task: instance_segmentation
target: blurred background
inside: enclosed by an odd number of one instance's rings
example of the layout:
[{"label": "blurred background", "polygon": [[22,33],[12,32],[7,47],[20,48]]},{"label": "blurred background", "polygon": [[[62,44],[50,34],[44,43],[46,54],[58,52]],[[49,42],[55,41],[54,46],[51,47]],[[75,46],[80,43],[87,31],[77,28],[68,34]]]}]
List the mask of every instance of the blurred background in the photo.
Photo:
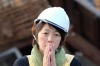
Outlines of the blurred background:
[{"label": "blurred background", "polygon": [[68,15],[70,19],[71,24],[69,34],[68,38],[67,36],[66,38],[64,47],[66,51],[66,53],[72,54],[76,56],[77,56],[80,61],[82,65],[83,66],[100,66],[100,38],[99,40],[100,34],[100,0],[0,0],[0,66],[13,66],[13,64],[16,59],[26,55],[28,55],[31,53],[32,45],[32,40],[33,38],[31,33],[31,29],[34,23],[34,19],[40,14],[40,12],[46,8],[53,6],[59,6],[63,8],[64,8]]}]

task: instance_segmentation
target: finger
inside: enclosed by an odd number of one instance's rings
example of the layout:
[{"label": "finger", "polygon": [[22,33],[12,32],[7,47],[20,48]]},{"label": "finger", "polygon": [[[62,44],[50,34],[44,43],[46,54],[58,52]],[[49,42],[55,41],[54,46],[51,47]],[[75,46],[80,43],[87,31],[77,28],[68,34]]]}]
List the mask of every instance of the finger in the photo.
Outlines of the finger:
[{"label": "finger", "polygon": [[48,58],[50,55],[49,46],[46,46],[45,52],[44,53],[44,57]]},{"label": "finger", "polygon": [[47,45],[46,44],[45,53],[48,53],[49,50],[49,46]]},{"label": "finger", "polygon": [[50,54],[50,60],[51,58],[50,65],[52,66],[56,66],[55,55],[54,56],[53,51],[51,51]]},{"label": "finger", "polygon": [[55,54],[55,51],[53,46],[51,46],[51,52]]},{"label": "finger", "polygon": [[54,52],[55,50],[55,46],[54,45],[56,44],[51,44],[51,45],[52,48],[51,48]]},{"label": "finger", "polygon": [[50,63],[50,52],[44,56],[43,61],[43,66],[51,66]]}]

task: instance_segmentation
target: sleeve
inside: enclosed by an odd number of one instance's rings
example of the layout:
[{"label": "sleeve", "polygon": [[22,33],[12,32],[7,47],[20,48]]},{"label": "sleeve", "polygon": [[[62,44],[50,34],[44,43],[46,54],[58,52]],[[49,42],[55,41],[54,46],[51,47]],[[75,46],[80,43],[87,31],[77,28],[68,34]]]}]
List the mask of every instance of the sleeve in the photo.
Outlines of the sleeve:
[{"label": "sleeve", "polygon": [[71,66],[81,66],[81,64],[79,60],[75,57],[74,57],[70,65]]},{"label": "sleeve", "polygon": [[13,66],[29,66],[28,60],[27,57],[23,57],[18,59],[14,62]]}]

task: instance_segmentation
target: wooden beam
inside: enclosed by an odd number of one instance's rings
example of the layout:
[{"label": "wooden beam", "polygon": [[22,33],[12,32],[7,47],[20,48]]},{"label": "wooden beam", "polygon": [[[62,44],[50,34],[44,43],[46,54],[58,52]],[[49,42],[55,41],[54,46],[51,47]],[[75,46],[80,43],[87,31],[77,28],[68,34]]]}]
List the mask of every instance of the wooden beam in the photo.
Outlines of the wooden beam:
[{"label": "wooden beam", "polygon": [[85,56],[91,60],[96,64],[100,66],[100,50],[95,47],[90,43],[84,39],[80,36],[73,32],[66,38],[66,42],[68,42],[76,49],[82,52]]}]

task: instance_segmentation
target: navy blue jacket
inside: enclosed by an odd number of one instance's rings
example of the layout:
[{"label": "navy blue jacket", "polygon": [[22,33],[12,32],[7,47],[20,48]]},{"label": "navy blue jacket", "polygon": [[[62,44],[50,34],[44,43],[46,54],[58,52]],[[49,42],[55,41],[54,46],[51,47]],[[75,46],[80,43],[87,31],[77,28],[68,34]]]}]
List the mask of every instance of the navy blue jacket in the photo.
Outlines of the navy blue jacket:
[{"label": "navy blue jacket", "polygon": [[[25,56],[16,60],[13,66],[29,66],[28,58]],[[76,57],[74,57],[70,65],[71,66],[81,66],[81,63],[79,61]]]}]

